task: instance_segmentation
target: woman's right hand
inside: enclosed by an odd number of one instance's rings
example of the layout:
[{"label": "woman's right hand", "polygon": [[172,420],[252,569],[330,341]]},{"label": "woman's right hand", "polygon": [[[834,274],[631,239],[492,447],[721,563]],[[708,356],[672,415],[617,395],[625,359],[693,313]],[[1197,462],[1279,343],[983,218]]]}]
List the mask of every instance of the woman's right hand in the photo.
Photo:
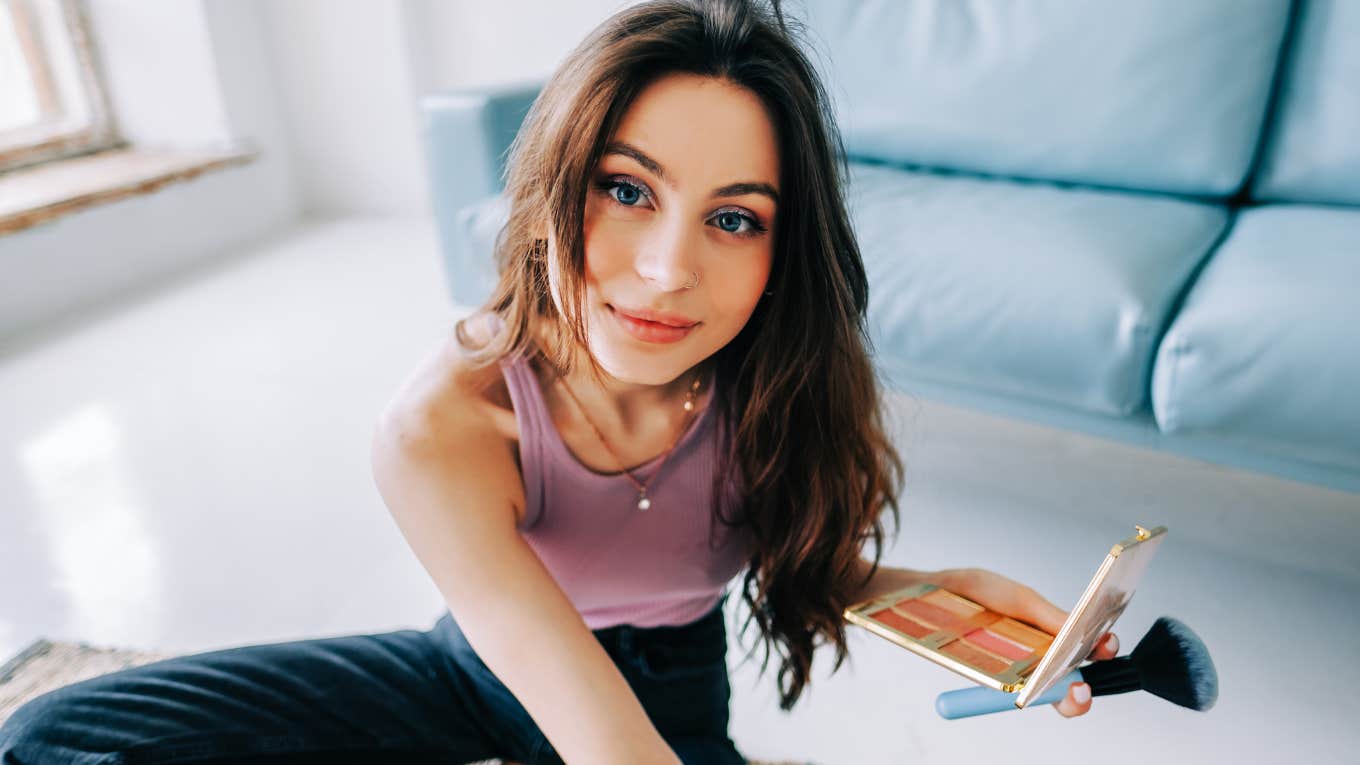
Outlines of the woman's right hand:
[{"label": "woman's right hand", "polygon": [[[1001,613],[1055,635],[1060,631],[1069,614],[1031,588],[997,573],[982,568],[962,568],[936,572],[931,578],[940,586],[996,612]],[[1087,683],[1071,683],[1065,697],[1052,705],[1064,717],[1074,717],[1082,715],[1090,710],[1092,702],[1091,689]],[[1118,637],[1112,632],[1107,632],[1097,643],[1096,647],[1087,658],[1092,661],[1107,660],[1117,657],[1119,646]]]}]

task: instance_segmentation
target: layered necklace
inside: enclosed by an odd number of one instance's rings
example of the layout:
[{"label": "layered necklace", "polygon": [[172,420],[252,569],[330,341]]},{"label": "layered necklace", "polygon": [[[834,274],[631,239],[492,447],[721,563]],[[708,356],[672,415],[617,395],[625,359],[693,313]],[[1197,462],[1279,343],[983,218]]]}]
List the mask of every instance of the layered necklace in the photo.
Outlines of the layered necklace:
[{"label": "layered necklace", "polygon": [[566,382],[565,377],[561,378],[563,386],[594,431],[600,441],[619,464],[623,472],[638,490],[637,507],[639,511],[647,511],[651,506],[651,501],[647,494],[648,487],[660,473],[665,462],[686,431],[693,417],[695,402],[701,383],[701,378],[697,375],[687,391],[683,407],[685,414],[683,423],[671,445],[663,455],[656,469],[646,483],[640,482],[628,468],[624,466],[623,461],[613,449],[588,414]]}]

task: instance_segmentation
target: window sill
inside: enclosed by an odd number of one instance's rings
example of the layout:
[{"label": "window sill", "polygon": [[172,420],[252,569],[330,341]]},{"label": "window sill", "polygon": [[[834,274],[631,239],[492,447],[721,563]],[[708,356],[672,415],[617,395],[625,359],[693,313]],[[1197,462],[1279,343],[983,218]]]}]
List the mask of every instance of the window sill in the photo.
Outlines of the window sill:
[{"label": "window sill", "polygon": [[206,171],[246,164],[258,157],[259,152],[241,147],[211,150],[168,150],[125,147],[18,169],[0,175],[0,236],[42,224],[83,209],[154,191],[168,184],[193,178]]}]

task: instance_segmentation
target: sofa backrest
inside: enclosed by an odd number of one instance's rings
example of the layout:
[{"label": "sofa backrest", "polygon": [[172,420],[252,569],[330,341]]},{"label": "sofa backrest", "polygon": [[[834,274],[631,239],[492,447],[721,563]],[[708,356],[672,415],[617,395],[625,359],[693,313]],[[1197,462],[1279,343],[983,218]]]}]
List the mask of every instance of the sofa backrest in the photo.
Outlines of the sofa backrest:
[{"label": "sofa backrest", "polygon": [[958,0],[804,0],[789,10],[802,9],[816,57],[831,89],[848,153],[857,158],[1000,175],[1216,197],[1232,195],[1242,187],[1257,146],[1289,16],[1289,0],[1193,0],[973,2]]},{"label": "sofa backrest", "polygon": [[1360,204],[1360,4],[1352,0],[1304,0],[1300,6],[1280,93],[1280,105],[1274,115],[1261,165],[1252,186],[1251,196],[1259,200]]}]

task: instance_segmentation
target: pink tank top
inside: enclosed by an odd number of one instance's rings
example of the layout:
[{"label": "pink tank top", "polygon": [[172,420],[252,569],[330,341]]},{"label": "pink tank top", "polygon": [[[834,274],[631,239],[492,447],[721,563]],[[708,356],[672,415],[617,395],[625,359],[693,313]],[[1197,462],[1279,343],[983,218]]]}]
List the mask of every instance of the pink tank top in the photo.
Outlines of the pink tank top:
[{"label": "pink tank top", "polygon": [[[499,361],[518,422],[520,459],[527,508],[519,530],[593,631],[623,623],[643,627],[687,624],[703,616],[717,604],[727,585],[748,563],[747,533],[714,520],[711,508],[712,483],[721,443],[727,432],[711,400],[693,420],[657,473],[660,456],[631,471],[647,487],[652,506],[645,511],[638,510],[638,489],[622,472],[600,473],[582,464],[567,448],[549,414],[537,376],[526,357],[516,356]],[[732,519],[741,493],[731,486],[723,499],[724,518]],[[712,373],[703,390],[714,390]],[[710,547],[710,529],[718,525]]]}]

